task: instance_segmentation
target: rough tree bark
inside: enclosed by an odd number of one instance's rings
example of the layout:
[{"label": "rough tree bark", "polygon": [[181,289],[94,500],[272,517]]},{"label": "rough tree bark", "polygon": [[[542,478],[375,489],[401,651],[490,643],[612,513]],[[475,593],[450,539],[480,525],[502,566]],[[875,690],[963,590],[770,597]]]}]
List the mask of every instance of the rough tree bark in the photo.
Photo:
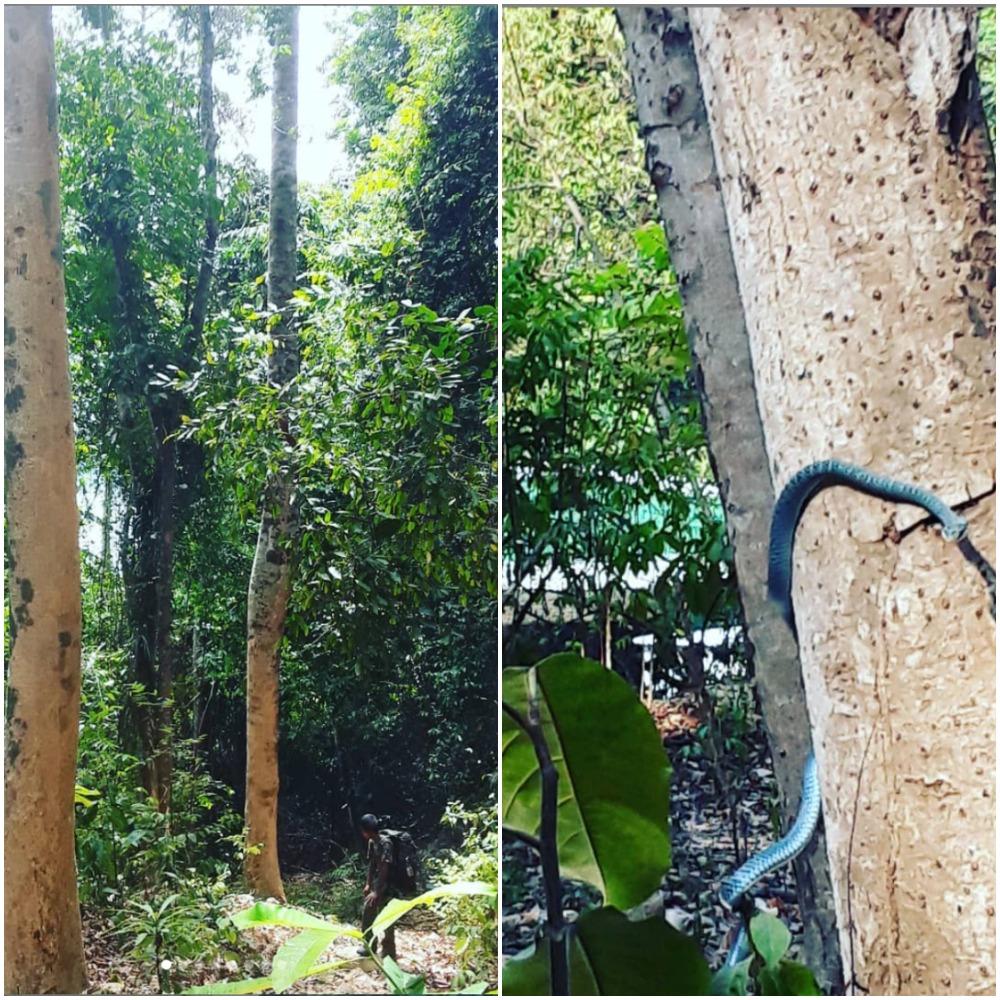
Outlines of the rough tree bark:
[{"label": "rough tree bark", "polygon": [[[811,745],[796,643],[766,593],[768,536],[774,494],[756,400],[750,348],[694,52],[685,8],[620,7],[617,14],[626,42],[626,55],[636,95],[639,127],[647,145],[647,165],[654,183],[682,298],[712,464],[720,491],[735,560],[746,629],[754,649],[755,680],[787,821],[797,810],[803,766]],[[795,862],[803,932],[804,956],[827,994],[842,992],[842,975],[832,894],[821,831],[814,851]]]},{"label": "rough tree bark", "polygon": [[[277,849],[279,654],[291,588],[290,544],[296,523],[292,502],[293,481],[289,469],[283,469],[268,482],[263,496],[261,521],[249,585],[247,633],[247,756],[246,803],[247,853],[244,872],[250,889],[256,894],[284,899]],[[297,336],[288,310],[296,275],[297,184],[296,171],[298,11],[294,6],[272,8],[274,59],[272,149],[268,272],[267,281],[269,308],[280,317],[271,330],[274,346],[268,366],[272,385],[285,385],[297,374],[299,353]],[[286,416],[282,415],[282,434],[291,435]]]},{"label": "rough tree bark", "polygon": [[995,544],[995,238],[993,157],[981,115],[974,68],[975,10],[954,8],[689,8],[689,15],[750,343],[758,405],[775,488],[812,460],[833,457],[932,488],[969,517],[971,544],[963,551],[942,539],[920,510],[887,505],[839,488],[821,495],[804,516],[796,548],[794,595],[801,659],[823,792],[825,826],[847,987],[873,994],[993,994],[995,990],[994,629],[977,549],[991,559]]},{"label": "rough tree bark", "polygon": [[79,709],[81,608],[74,450],[63,276],[60,249],[60,211],[54,53],[50,7],[9,6],[4,14],[5,179],[5,472],[11,593],[14,624],[6,698],[4,886],[7,900],[4,931],[4,993],[80,993],[86,984],[74,852],[74,792]]}]

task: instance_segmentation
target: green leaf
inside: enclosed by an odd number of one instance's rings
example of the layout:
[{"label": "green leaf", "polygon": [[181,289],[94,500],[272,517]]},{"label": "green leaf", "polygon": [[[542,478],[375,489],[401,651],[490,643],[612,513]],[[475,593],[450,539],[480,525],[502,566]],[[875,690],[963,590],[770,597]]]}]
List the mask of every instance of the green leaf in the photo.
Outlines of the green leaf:
[{"label": "green leaf", "polygon": [[[560,867],[565,875],[588,881],[602,892],[607,903],[624,909],[637,905],[654,892],[671,861],[668,824],[669,765],[653,721],[624,679],[596,663],[572,654],[562,654],[546,659],[533,668],[507,668],[503,675],[503,700],[528,718],[528,686],[537,680],[540,715],[547,744],[558,771],[558,831]],[[503,791],[502,818],[505,827],[537,838],[540,830],[540,780],[538,764],[528,735],[504,712],[503,717]]]},{"label": "green leaf", "polygon": [[271,970],[275,993],[282,993],[298,980],[304,977],[312,966],[329,945],[338,935],[337,930],[322,930],[311,928],[302,931],[282,944],[275,953]]},{"label": "green leaf", "polygon": [[[695,942],[657,917],[634,923],[618,910],[605,907],[587,912],[573,925],[570,943],[570,995],[708,995],[711,977],[708,967]],[[548,943],[546,939],[506,963],[503,972],[503,991],[505,995],[551,995]]]},{"label": "green leaf", "polygon": [[783,923],[775,916],[765,913],[758,913],[750,920],[750,937],[757,952],[768,967],[775,967],[787,951],[791,943],[791,933]]},{"label": "green leaf", "polygon": [[252,907],[232,915],[231,919],[234,925],[240,929],[263,926],[279,926],[318,929],[357,938],[362,938],[362,932],[347,925],[338,925],[294,908],[274,903],[257,901]]},{"label": "green leaf", "polygon": [[374,934],[381,934],[404,915],[416,906],[426,905],[444,897],[475,895],[496,895],[496,888],[484,882],[460,882],[434,888],[412,899],[390,899],[380,911],[371,925],[371,929]]},{"label": "green leaf", "polygon": [[393,989],[393,993],[399,995],[421,995],[425,993],[423,976],[407,973],[399,967],[395,960],[387,956],[382,961],[382,970]]},{"label": "green leaf", "polygon": [[181,995],[243,995],[260,993],[273,987],[271,976],[261,978],[231,982],[221,982],[197,986],[183,991]]},{"label": "green leaf", "polygon": [[767,968],[761,971],[761,990],[764,995],[810,995],[817,996],[822,994],[812,972],[805,965],[789,960],[781,960],[776,971]]},{"label": "green leaf", "polygon": [[724,966],[713,975],[710,987],[710,994],[716,996],[743,996],[747,994],[749,979],[749,971],[753,958],[751,956],[733,966]]}]

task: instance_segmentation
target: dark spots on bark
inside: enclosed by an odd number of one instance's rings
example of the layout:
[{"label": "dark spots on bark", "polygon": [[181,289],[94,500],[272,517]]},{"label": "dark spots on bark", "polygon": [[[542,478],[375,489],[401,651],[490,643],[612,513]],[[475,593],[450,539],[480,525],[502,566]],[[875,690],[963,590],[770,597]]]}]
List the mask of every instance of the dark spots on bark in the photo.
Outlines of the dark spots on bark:
[{"label": "dark spots on bark", "polygon": [[12,345],[16,342],[17,336],[16,329],[9,323],[5,316],[4,323],[4,343],[8,346]]},{"label": "dark spots on bark", "polygon": [[738,177],[738,180],[741,191],[742,209],[749,215],[754,205],[761,201],[761,195],[760,190],[755,181],[747,174],[741,171]]},{"label": "dark spots on bark", "polygon": [[28,270],[28,258],[27,254],[21,254],[18,259],[18,262],[16,268],[16,273],[22,277],[27,276]]},{"label": "dark spots on bark", "polygon": [[287,561],[287,554],[281,550],[272,548],[267,550],[265,557],[267,562],[276,565],[284,565]]},{"label": "dark spots on bark", "polygon": [[11,27],[8,31],[9,38],[15,43],[20,41],[20,36],[18,32],[15,28]]},{"label": "dark spots on bark", "polygon": [[47,121],[49,133],[54,131],[57,123],[57,111],[58,107],[56,95],[54,91],[50,96],[47,105]]},{"label": "dark spots on bark", "polygon": [[18,579],[14,580],[21,597],[22,603],[18,605],[14,608],[14,619],[17,627],[22,627],[30,626],[33,622],[30,616],[29,610],[29,606],[34,596],[33,587],[29,579]]},{"label": "dark spots on bark", "polygon": [[5,411],[8,413],[14,413],[19,410],[25,397],[24,387],[16,384],[13,388],[5,393]]},{"label": "dark spots on bark", "polygon": [[5,437],[5,476],[9,477],[24,458],[25,454],[23,446],[20,442],[13,434],[8,431]]},{"label": "dark spots on bark", "polygon": [[72,639],[71,633],[67,631],[61,631],[58,636],[60,647],[67,648],[71,645]]},{"label": "dark spots on bark", "polygon": [[5,751],[6,767],[8,771],[13,768],[21,752],[21,743],[28,729],[27,723],[22,719],[16,716],[12,710],[9,714],[6,730]]},{"label": "dark spots on bark", "polygon": [[57,221],[54,216],[55,194],[54,185],[50,179],[45,179],[36,191],[41,201],[44,215],[46,220],[46,228],[47,232],[51,232],[53,225]]},{"label": "dark spots on bark", "polygon": [[873,28],[878,36],[897,48],[905,30],[907,20],[911,9],[904,7],[856,7],[852,8],[864,24]]},{"label": "dark spots on bark", "polygon": [[11,732],[9,731],[6,742],[6,755],[5,757],[7,770],[13,769],[20,753],[20,741],[14,738]]}]

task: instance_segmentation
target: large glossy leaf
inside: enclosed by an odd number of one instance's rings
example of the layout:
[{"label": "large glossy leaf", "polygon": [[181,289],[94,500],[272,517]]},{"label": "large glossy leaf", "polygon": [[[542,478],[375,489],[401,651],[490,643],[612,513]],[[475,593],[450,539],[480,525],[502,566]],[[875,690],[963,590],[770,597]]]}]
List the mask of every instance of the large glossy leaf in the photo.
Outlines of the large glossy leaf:
[{"label": "large glossy leaf", "polygon": [[423,995],[425,991],[425,981],[422,975],[409,973],[399,967],[395,960],[390,957],[384,957],[382,964],[382,969],[392,988],[394,995]]},{"label": "large glossy leaf", "polygon": [[270,902],[258,901],[248,909],[232,915],[231,919],[235,926],[240,929],[262,926],[280,926],[316,929],[322,931],[333,931],[338,934],[361,938],[361,931],[347,925],[335,924],[292,907]]},{"label": "large glossy leaf", "polygon": [[[606,903],[625,909],[637,905],[654,892],[670,862],[668,822],[669,764],[652,720],[623,678],[593,662],[568,653],[548,658],[532,668],[509,668],[504,671],[503,698],[527,719],[530,683],[536,682],[544,734],[559,775],[558,842],[561,873],[590,882],[602,892]],[[502,740],[503,764],[503,826],[535,837],[539,836],[541,787],[537,760],[528,735],[504,712]]]},{"label": "large glossy leaf", "polygon": [[409,899],[390,899],[377,915],[371,926],[372,933],[381,934],[409,911],[415,907],[432,903],[440,898],[467,895],[496,895],[496,888],[484,882],[459,882],[434,888],[416,897]]},{"label": "large glossy leaf", "polygon": [[[570,995],[706,995],[712,977],[696,943],[657,917],[634,923],[618,910],[607,907],[585,913],[575,925],[570,942]],[[551,995],[548,942],[544,940],[504,964],[502,980],[504,995]]]},{"label": "large glossy leaf", "polygon": [[261,993],[265,990],[272,988],[272,977],[262,977],[255,979],[229,982],[225,981],[216,983],[202,985],[185,990],[181,995],[245,995]]},{"label": "large glossy leaf", "polygon": [[285,941],[278,949],[273,959],[271,972],[275,992],[280,993],[285,991],[294,983],[307,974],[316,961],[339,934],[335,928],[323,930],[310,928]]}]

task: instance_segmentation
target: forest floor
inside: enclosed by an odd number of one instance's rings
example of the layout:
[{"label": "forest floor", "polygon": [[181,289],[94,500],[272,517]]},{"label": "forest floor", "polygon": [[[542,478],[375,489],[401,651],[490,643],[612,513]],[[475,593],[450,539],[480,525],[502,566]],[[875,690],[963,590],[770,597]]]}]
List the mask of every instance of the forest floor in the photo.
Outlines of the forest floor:
[{"label": "forest floor", "polygon": [[[643,905],[644,914],[663,913],[669,922],[698,940],[711,967],[718,968],[725,956],[733,923],[718,901],[719,882],[737,866],[733,817],[719,793],[714,777],[715,770],[698,734],[699,724],[692,701],[682,698],[654,702],[651,711],[672,763],[670,800],[672,863],[659,892]],[[735,834],[739,837],[742,859],[776,840],[774,810],[776,786],[764,732],[758,725],[741,738],[738,785],[733,783],[730,796],[735,805]],[[545,911],[540,864],[535,850],[505,834],[503,849],[503,953],[506,958],[531,944],[537,936]],[[787,922],[796,944],[802,939],[792,866],[787,866],[764,879],[755,893],[756,899]],[[582,911],[600,902],[592,888],[568,880],[564,882],[565,919],[574,921]]]},{"label": "forest floor", "polygon": [[[88,993],[107,995],[154,995],[160,992],[153,962],[136,960],[122,949],[120,937],[106,920],[91,911],[84,911],[84,937],[89,979]],[[424,975],[427,993],[446,992],[458,971],[455,941],[438,930],[436,917],[431,911],[413,911],[402,918],[396,929],[397,961],[404,971]],[[197,982],[208,983],[265,976],[278,946],[298,931],[292,928],[264,927],[243,932],[240,938],[253,967],[222,957],[209,962],[174,963],[174,969],[184,989]],[[356,956],[357,940],[341,937],[316,962],[330,962],[349,958],[355,964],[294,985],[288,993],[298,995],[386,995],[393,992],[373,961]],[[290,895],[307,895],[323,888],[323,876],[300,874],[285,882]],[[238,893],[225,899],[226,912],[236,912],[253,904],[253,897]],[[344,923],[358,923],[348,915],[340,915]],[[316,915],[337,919],[335,914],[317,912]]]}]

